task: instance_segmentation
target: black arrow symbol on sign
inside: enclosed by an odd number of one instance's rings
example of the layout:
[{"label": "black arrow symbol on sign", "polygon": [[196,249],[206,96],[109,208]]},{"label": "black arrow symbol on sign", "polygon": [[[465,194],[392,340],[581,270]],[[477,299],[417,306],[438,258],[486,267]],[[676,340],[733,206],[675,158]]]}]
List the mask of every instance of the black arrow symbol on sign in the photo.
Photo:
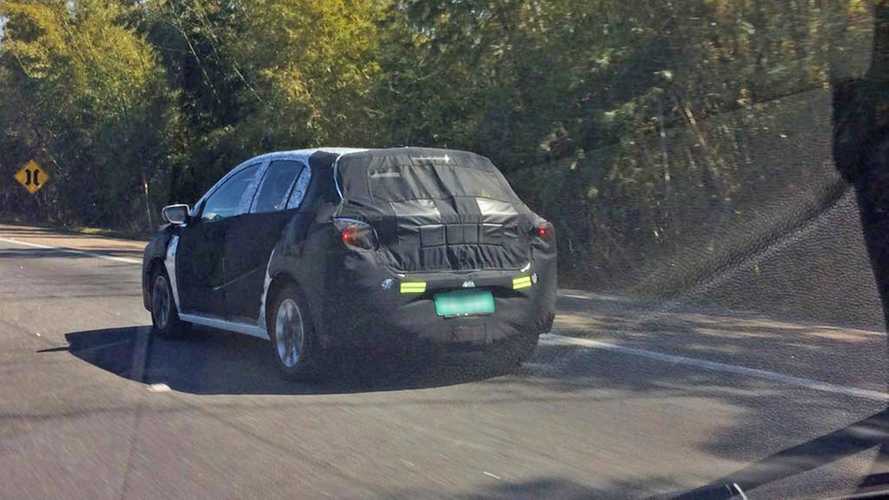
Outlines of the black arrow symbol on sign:
[{"label": "black arrow symbol on sign", "polygon": [[25,185],[28,186],[32,184],[32,173],[33,175],[33,184],[36,188],[40,186],[39,179],[39,175],[40,171],[35,169],[34,171],[27,169],[25,170],[26,176],[26,180]]}]

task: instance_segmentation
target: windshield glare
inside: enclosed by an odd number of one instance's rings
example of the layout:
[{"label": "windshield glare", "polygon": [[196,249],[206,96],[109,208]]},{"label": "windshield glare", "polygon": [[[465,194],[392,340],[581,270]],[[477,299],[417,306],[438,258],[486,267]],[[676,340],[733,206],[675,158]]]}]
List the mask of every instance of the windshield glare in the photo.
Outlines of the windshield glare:
[{"label": "windshield glare", "polygon": [[889,0],[515,0],[488,2],[473,0],[0,0],[0,496],[12,498],[292,497],[299,498],[851,498],[889,495],[889,348]]}]

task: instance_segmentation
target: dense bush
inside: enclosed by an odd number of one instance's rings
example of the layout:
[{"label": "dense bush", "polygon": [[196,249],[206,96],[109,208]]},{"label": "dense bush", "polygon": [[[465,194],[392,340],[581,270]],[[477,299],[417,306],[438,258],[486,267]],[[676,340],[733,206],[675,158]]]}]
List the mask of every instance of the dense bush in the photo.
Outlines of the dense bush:
[{"label": "dense bush", "polygon": [[[157,225],[156,210],[167,201],[194,201],[224,170],[261,151],[328,145],[380,146],[423,145],[469,149],[490,156],[507,174],[517,191],[558,227],[563,274],[570,284],[605,287],[627,272],[642,273],[649,256],[688,252],[690,241],[701,254],[720,254],[726,229],[774,215],[760,212],[775,199],[791,197],[805,204],[831,190],[829,88],[836,80],[862,73],[868,64],[873,5],[866,1],[691,0],[680,2],[632,2],[612,0],[151,0],[132,2],[105,0],[0,0],[4,34],[0,45],[0,205],[0,211],[53,221],[138,229]],[[33,197],[11,182],[11,174],[30,157],[42,162],[54,177],[51,185]]]}]

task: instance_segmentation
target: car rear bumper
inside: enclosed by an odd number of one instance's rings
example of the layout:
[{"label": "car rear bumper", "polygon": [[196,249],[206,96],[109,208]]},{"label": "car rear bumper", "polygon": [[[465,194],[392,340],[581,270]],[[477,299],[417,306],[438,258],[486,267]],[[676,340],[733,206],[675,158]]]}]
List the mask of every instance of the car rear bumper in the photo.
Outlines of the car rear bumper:
[{"label": "car rear bumper", "polygon": [[[525,272],[505,272],[468,275],[442,275],[410,276],[399,279],[386,272],[344,273],[345,281],[336,283],[328,291],[323,313],[319,317],[328,319],[317,326],[322,347],[399,347],[420,343],[479,348],[519,335],[545,333],[551,329],[554,317],[556,286],[555,270],[538,269]],[[491,314],[445,318],[436,314],[434,299],[435,294],[470,287],[478,289],[490,290],[494,297],[495,309]],[[425,283],[424,292],[402,293],[402,283],[421,283]],[[535,276],[532,285],[514,290],[513,279]]]}]

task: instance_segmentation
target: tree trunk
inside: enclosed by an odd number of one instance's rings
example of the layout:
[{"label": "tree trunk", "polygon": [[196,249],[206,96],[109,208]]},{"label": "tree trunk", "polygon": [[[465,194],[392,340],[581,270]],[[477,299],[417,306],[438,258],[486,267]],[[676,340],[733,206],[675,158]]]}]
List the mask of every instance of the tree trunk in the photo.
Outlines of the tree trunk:
[{"label": "tree trunk", "polygon": [[148,228],[149,230],[154,227],[150,199],[149,184],[144,169],[142,171],[142,180],[144,195],[146,212]]}]

